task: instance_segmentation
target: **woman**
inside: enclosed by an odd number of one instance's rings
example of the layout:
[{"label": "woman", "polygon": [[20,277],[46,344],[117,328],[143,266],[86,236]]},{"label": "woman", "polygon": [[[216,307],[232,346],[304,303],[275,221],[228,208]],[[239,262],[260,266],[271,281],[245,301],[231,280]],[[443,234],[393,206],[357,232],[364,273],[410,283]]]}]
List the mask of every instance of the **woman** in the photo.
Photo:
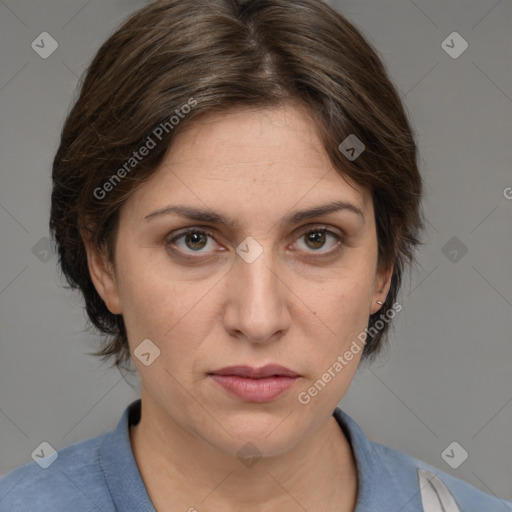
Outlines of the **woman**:
[{"label": "woman", "polygon": [[420,205],[422,185],[416,162],[416,145],[400,99],[375,51],[346,19],[319,0],[241,2],[234,0],[163,0],[148,4],[124,23],[100,48],[85,76],[80,95],[66,121],[54,163],[50,227],[58,247],[61,267],[70,284],[82,291],[90,320],[109,339],[98,355],[114,359],[118,367],[132,360],[141,379],[141,398],[128,406],[114,431],[67,447],[10,473],[0,481],[0,511],[285,511],[506,511],[512,504],[485,494],[466,483],[406,455],[368,440],[354,421],[338,407],[362,359],[372,359],[382,347],[391,321],[402,306],[396,300],[405,266],[412,263],[423,224]]}]

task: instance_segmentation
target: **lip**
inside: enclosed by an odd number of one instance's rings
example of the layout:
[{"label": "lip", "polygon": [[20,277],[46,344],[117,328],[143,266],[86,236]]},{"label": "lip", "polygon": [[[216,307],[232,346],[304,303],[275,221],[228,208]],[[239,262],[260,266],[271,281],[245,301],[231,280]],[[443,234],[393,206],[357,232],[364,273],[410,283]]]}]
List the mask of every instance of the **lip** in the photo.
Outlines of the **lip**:
[{"label": "lip", "polygon": [[232,395],[245,401],[261,403],[271,401],[291,388],[301,376],[295,372],[280,365],[271,364],[260,368],[255,368],[248,366],[232,366],[223,368],[209,373],[208,376]]},{"label": "lip", "polygon": [[275,376],[296,377],[300,377],[299,374],[286,367],[276,364],[268,364],[260,368],[256,368],[246,365],[238,365],[225,367],[221,369],[212,371],[209,374],[229,376],[236,376],[257,379]]}]

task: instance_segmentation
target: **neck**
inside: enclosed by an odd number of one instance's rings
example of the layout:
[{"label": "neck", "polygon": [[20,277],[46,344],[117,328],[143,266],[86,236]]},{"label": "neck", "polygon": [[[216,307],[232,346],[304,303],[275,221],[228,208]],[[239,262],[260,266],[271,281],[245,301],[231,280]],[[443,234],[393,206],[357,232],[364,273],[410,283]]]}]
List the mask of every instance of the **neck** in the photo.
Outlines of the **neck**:
[{"label": "neck", "polygon": [[302,509],[347,512],[354,510],[357,496],[357,471],[351,448],[335,418],[331,416],[311,435],[301,440],[291,449],[279,455],[261,458],[251,464],[244,465],[239,458],[220,450],[200,437],[191,434],[166,415],[164,416],[143,398],[144,411],[138,424],[131,427],[130,436],[135,458],[150,498],[158,512],[166,512],[172,510],[208,510],[239,511],[242,504],[244,511],[270,512],[277,510],[283,512]]}]

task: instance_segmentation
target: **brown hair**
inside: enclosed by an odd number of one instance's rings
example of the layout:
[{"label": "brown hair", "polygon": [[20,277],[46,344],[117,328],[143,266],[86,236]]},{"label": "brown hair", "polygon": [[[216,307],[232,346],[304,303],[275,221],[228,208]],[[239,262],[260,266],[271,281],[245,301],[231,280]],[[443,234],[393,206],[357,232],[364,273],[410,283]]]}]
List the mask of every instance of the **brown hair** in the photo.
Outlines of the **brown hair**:
[{"label": "brown hair", "polygon": [[[374,204],[380,267],[394,266],[391,287],[381,311],[389,310],[397,299],[405,263],[414,264],[414,247],[421,243],[416,236],[423,227],[421,208],[422,181],[417,166],[417,149],[403,105],[376,51],[352,24],[321,0],[158,0],[135,12],[103,43],[82,78],[79,95],[65,122],[54,161],[50,229],[57,246],[61,269],[71,287],[82,291],[89,320],[108,338],[96,355],[106,359],[114,356],[118,368],[131,359],[122,315],[112,315],[98,294],[90,278],[82,234],[87,234],[96,249],[105,250],[113,264],[119,211],[130,194],[152,176],[179,131],[198,115],[240,107],[268,107],[297,99],[313,114],[324,146],[335,169],[371,192]],[[374,328],[381,312],[370,315],[363,358],[376,354],[387,336],[388,320],[381,329]],[[338,148],[348,135],[354,135],[366,145],[363,153],[352,161]],[[156,146],[139,159],[138,149],[149,145],[150,138]]]}]

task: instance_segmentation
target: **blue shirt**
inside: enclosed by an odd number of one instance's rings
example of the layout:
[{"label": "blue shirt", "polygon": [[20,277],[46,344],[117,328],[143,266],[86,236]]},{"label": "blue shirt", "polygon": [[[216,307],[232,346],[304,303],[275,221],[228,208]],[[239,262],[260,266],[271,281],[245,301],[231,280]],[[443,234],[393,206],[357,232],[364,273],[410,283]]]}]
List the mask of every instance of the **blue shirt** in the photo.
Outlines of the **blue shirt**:
[{"label": "blue shirt", "polygon": [[[116,428],[102,435],[65,447],[58,451],[56,458],[45,470],[34,460],[12,471],[0,479],[0,512],[155,512],[138,469],[131,446],[128,427],[139,422],[141,410],[141,400],[137,399],[126,408]],[[462,512],[512,512],[512,503],[484,493],[467,483],[394,449],[369,440],[357,424],[343,411],[337,407],[333,414],[352,447],[356,461],[359,483],[356,512],[432,512],[450,510],[427,505],[423,508],[417,469],[423,468],[437,475],[449,490]]]}]

